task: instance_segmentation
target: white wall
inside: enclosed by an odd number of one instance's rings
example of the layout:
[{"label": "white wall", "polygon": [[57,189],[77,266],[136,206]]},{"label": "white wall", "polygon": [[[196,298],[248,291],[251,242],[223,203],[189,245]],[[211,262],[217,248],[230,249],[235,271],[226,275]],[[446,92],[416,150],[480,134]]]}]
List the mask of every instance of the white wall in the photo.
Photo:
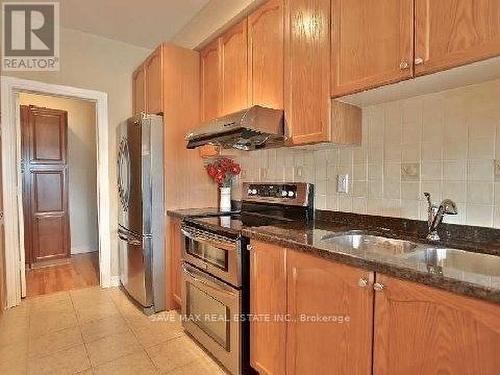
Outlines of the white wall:
[{"label": "white wall", "polygon": [[182,28],[175,34],[171,40],[172,43],[187,48],[192,49],[196,48],[212,39],[235,22],[261,4],[266,0],[211,0]]},{"label": "white wall", "polygon": [[111,215],[110,215],[112,275],[118,275],[117,236],[118,217],[116,178],[116,128],[119,123],[130,116],[132,111],[131,80],[131,74],[151,51],[146,49],[119,42],[70,29],[61,28],[61,70],[57,72],[0,72],[5,75],[44,82],[102,91],[108,94],[109,118],[109,148],[110,152],[109,167],[110,195]]},{"label": "white wall", "polygon": [[[426,220],[427,208],[423,195],[425,191],[431,192],[433,201],[438,202],[445,198],[453,199],[458,205],[458,216],[446,216],[444,222],[500,228],[500,175],[494,176],[494,160],[500,160],[500,79],[479,84],[398,101],[375,105],[363,108],[363,133],[361,146],[342,147],[331,145],[318,145],[314,147],[265,150],[238,154],[237,160],[242,164],[244,181],[258,181],[265,171],[266,176],[263,181],[304,181],[316,183],[316,208],[321,209]],[[349,174],[351,180],[349,194],[337,194],[336,189],[337,174]],[[414,179],[406,179],[400,170],[408,164],[415,164],[420,175]],[[236,184],[233,189],[234,195],[238,197],[240,185]]]},{"label": "white wall", "polygon": [[95,104],[87,101],[22,93],[20,97],[20,105],[31,105],[67,111],[68,115],[68,147],[69,191],[70,231],[71,237],[71,254],[91,252],[98,250],[97,203],[97,174],[96,121]]}]

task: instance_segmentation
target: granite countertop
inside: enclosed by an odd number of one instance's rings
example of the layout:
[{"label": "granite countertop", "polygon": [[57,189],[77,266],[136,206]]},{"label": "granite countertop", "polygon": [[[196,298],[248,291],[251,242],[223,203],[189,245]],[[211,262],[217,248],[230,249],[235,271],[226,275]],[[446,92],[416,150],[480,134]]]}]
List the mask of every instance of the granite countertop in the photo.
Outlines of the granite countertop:
[{"label": "granite countertop", "polygon": [[[455,263],[450,266],[445,264],[441,267],[436,267],[436,260],[426,260],[425,256],[412,256],[416,251],[430,249],[450,248],[449,243],[431,244],[421,237],[419,231],[412,228],[403,232],[392,226],[390,222],[385,221],[383,226],[379,226],[360,221],[348,223],[344,221],[339,222],[316,220],[308,225],[295,223],[254,227],[245,227],[241,233],[249,238],[277,244],[294,250],[306,252],[335,261],[411,281],[435,287],[456,293],[500,304],[500,267],[497,258],[499,254],[498,237],[482,243],[472,242],[454,243],[454,248],[465,249],[469,252],[454,252]],[[344,233],[353,230],[362,230],[364,234],[369,234],[392,238],[412,241],[418,244],[418,248],[409,253],[397,256],[359,250],[334,241],[325,241],[324,237]],[[477,256],[470,257],[470,252],[482,253]],[[498,236],[498,230],[493,230],[494,235]]]},{"label": "granite countertop", "polygon": [[[426,240],[427,223],[423,221],[326,211],[316,211],[315,220],[307,224],[298,222],[268,224],[264,222],[244,223],[237,230],[249,238],[276,244],[299,251],[307,252],[324,258],[402,279],[420,283],[456,293],[500,304],[500,230],[496,229],[447,224],[441,224],[439,234],[443,240],[437,244]],[[355,249],[351,246],[333,241],[325,241],[324,237],[348,232],[353,230],[362,230],[364,234],[370,234],[395,239],[410,241],[418,245],[418,248],[400,256],[389,255],[382,252],[371,252]],[[221,214],[217,208],[196,208],[188,209],[169,210],[166,214],[183,219],[191,218],[199,224],[205,225],[210,229],[220,229],[222,224],[213,220],[195,219],[204,216],[216,216]],[[412,255],[427,249],[447,249],[466,250],[447,254],[438,255],[453,258],[438,264],[436,258]],[[470,253],[479,253],[479,255],[470,257]]]}]

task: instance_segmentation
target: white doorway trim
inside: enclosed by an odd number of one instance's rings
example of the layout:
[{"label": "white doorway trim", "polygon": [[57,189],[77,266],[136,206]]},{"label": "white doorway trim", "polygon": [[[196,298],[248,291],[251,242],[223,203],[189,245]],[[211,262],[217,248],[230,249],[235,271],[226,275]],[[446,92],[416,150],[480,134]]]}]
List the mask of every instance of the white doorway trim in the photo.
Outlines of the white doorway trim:
[{"label": "white doorway trim", "polygon": [[5,239],[6,307],[12,307],[18,305],[25,294],[25,282],[24,245],[22,205],[22,188],[20,167],[21,137],[19,115],[18,97],[20,92],[28,92],[93,101],[96,105],[97,149],[97,191],[98,213],[99,253],[100,281],[101,287],[111,287],[115,282],[111,276],[110,208],[108,122],[108,111],[107,94],[102,92],[15,78],[1,75],[1,111],[2,115],[1,128],[3,196]]}]

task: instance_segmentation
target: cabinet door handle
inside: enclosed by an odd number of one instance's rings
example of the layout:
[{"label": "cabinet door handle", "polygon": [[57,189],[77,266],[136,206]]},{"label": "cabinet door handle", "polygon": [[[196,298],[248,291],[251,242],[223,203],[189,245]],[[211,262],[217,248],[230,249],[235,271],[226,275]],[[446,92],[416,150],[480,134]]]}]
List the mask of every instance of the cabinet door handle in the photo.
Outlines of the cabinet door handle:
[{"label": "cabinet door handle", "polygon": [[410,65],[408,61],[406,60],[402,60],[404,61],[401,61],[400,65],[400,69],[402,70],[406,70],[410,68]]},{"label": "cabinet door handle", "polygon": [[365,278],[360,278],[358,281],[358,286],[362,288],[366,287],[367,285],[368,287],[368,283],[369,283],[367,279]]},{"label": "cabinet door handle", "polygon": [[424,61],[423,58],[417,57],[414,61],[415,65],[419,65],[423,64]]},{"label": "cabinet door handle", "polygon": [[376,283],[373,285],[373,289],[378,292],[383,291],[383,289],[386,287],[382,284],[380,283]]}]

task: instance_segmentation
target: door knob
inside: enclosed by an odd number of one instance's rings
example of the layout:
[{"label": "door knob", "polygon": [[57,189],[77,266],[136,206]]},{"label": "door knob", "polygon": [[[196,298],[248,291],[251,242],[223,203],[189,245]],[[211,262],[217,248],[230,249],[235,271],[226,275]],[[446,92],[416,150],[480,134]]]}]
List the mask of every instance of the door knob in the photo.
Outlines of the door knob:
[{"label": "door knob", "polygon": [[400,64],[400,68],[401,70],[405,70],[409,69],[410,65],[408,61],[407,60],[403,60]]},{"label": "door knob", "polygon": [[358,286],[363,288],[367,286],[368,284],[368,280],[365,278],[360,278],[358,281]]},{"label": "door knob", "polygon": [[424,61],[423,58],[417,57],[414,61],[415,65],[419,65],[423,64]]},{"label": "door knob", "polygon": [[373,289],[378,292],[382,291],[385,287],[383,284],[379,283],[376,283],[373,285]]}]

